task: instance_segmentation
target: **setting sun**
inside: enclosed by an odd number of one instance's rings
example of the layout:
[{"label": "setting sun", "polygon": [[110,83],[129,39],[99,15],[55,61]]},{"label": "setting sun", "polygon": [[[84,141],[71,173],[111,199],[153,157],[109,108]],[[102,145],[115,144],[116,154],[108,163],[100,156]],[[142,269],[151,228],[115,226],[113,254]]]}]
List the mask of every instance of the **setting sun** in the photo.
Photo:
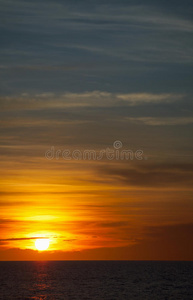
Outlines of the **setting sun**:
[{"label": "setting sun", "polygon": [[48,239],[36,239],[35,244],[36,249],[39,251],[47,250],[49,246],[50,240]]}]

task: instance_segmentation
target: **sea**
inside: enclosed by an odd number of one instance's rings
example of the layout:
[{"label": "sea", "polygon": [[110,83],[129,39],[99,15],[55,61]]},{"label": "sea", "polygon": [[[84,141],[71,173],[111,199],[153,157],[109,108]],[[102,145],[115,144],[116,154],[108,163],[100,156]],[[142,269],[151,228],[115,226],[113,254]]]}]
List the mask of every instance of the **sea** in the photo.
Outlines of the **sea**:
[{"label": "sea", "polygon": [[0,262],[0,299],[4,300],[9,299],[13,300],[20,299],[31,299],[76,300],[118,300],[179,300],[193,300],[193,262],[157,261],[31,261]]}]

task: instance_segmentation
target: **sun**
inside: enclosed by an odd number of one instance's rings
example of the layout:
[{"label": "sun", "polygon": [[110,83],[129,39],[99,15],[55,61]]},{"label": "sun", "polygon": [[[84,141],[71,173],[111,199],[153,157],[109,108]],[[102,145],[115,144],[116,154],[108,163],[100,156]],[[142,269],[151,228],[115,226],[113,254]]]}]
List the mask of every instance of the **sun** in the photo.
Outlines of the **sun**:
[{"label": "sun", "polygon": [[45,239],[41,238],[43,239],[36,239],[35,244],[36,249],[40,251],[43,251],[48,249],[50,241],[49,239]]}]

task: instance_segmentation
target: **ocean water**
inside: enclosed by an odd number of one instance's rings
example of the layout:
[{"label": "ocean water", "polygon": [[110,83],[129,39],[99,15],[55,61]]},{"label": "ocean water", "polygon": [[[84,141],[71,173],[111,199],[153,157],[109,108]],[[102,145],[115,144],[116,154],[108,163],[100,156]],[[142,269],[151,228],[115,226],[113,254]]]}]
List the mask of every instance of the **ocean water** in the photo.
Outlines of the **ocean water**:
[{"label": "ocean water", "polygon": [[178,262],[122,261],[38,261],[34,262],[0,262],[0,299],[6,300],[27,299],[80,300],[104,300],[125,300],[152,300],[186,300],[193,299],[193,262]]}]

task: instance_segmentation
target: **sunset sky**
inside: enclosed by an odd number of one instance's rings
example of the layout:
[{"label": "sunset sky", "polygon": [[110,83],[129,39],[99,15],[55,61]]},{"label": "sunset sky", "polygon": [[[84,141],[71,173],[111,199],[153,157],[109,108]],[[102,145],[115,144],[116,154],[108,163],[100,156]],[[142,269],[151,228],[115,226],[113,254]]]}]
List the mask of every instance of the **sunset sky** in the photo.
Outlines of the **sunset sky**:
[{"label": "sunset sky", "polygon": [[[41,259],[56,260],[71,259],[186,260],[193,260],[193,99],[193,1],[141,1],[104,1],[0,0],[0,77],[0,158],[1,162],[0,185],[0,260],[37,260]],[[50,239],[50,245],[47,251],[38,252],[35,246],[37,237]],[[130,157],[121,156],[122,151],[130,151]],[[92,149],[91,158],[84,153]]]}]

